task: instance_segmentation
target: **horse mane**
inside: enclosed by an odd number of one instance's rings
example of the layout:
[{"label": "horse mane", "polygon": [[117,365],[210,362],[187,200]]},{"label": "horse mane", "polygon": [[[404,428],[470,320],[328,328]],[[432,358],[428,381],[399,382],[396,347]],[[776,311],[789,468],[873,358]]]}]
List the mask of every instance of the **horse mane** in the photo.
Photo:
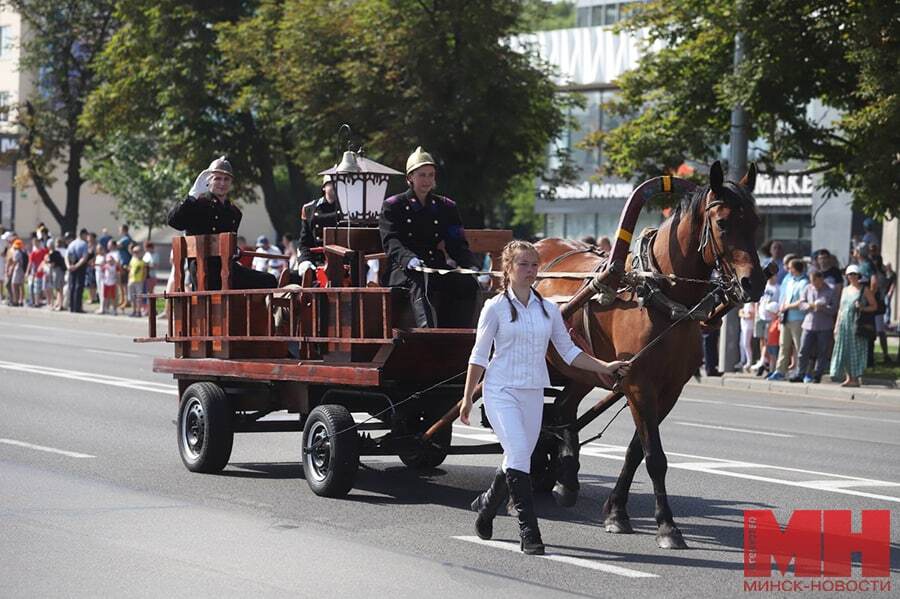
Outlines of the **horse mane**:
[{"label": "horse mane", "polygon": [[[718,197],[732,208],[741,208],[748,207],[755,213],[757,212],[755,200],[751,192],[742,185],[726,180],[723,185],[724,192]],[[685,215],[699,216],[702,210],[702,203],[710,190],[710,185],[696,188],[692,193],[684,195],[680,203],[669,218],[681,217]]]}]

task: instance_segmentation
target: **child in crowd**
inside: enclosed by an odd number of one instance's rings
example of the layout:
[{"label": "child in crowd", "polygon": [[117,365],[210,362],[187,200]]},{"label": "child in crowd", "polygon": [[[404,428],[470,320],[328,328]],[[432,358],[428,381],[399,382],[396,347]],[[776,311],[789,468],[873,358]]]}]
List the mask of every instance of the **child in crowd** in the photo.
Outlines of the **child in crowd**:
[{"label": "child in crowd", "polygon": [[96,247],[94,262],[92,266],[94,270],[94,277],[97,285],[100,307],[96,312],[98,314],[106,314],[107,304],[105,299],[104,286],[104,273],[106,266],[106,249],[103,245],[98,243]]},{"label": "child in crowd", "polygon": [[61,239],[56,239],[54,243],[54,247],[47,258],[49,265],[49,285],[52,298],[51,302],[53,311],[61,311],[63,308],[63,288],[65,283],[66,265],[63,255],[65,247],[65,242]]},{"label": "child in crowd", "polygon": [[147,266],[143,259],[144,250],[140,245],[135,244],[131,246],[131,258],[128,271],[128,301],[131,303],[132,309],[130,316],[137,317],[142,316],[142,307],[139,295],[143,293],[147,270]]},{"label": "child in crowd", "polygon": [[117,292],[119,277],[120,265],[115,245],[116,241],[109,241],[106,248],[112,248],[104,253],[104,265],[102,273],[102,294],[101,305],[105,313],[110,313],[117,316],[118,311]]}]

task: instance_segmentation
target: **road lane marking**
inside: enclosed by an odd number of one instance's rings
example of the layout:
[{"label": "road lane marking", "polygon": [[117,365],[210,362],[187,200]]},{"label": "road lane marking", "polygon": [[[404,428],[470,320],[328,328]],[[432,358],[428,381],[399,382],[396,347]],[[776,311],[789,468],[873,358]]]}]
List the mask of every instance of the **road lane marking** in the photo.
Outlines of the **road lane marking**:
[{"label": "road lane marking", "polygon": [[[824,472],[759,463],[710,457],[667,451],[668,464],[670,468],[686,470],[707,474],[731,477],[828,492],[851,495],[900,503],[900,496],[879,495],[858,490],[851,487],[900,487],[900,483]],[[623,461],[627,447],[593,442],[581,447],[580,454],[586,456]],[[764,476],[742,471],[748,469],[774,470],[810,476],[810,480],[791,480],[768,476]],[[454,437],[485,441],[497,442],[496,436],[486,429],[481,429],[482,433],[470,433],[466,430],[460,431],[461,426],[454,426]],[[687,458],[680,462],[677,458]]]},{"label": "road lane marking", "polygon": [[57,327],[53,327],[15,323],[4,323],[5,325],[50,331],[57,334],[62,330],[78,335],[86,335],[99,336],[120,339],[131,339],[131,336],[127,334],[118,334],[106,333],[76,329]]},{"label": "road lane marking", "polygon": [[[595,560],[549,552],[542,556],[528,556],[567,564],[630,578],[657,578],[657,574],[650,573],[605,563]],[[475,536],[453,536],[454,539],[490,547],[520,553],[520,548],[517,543],[491,540],[483,540]]]},{"label": "road lane marking", "polygon": [[889,423],[900,424],[900,420],[896,420],[877,417],[858,416],[846,414],[836,414],[812,410],[805,410],[790,408],[774,407],[715,400],[689,398],[681,397],[680,401],[685,402],[702,403],[744,408],[802,414],[834,418],[869,421],[883,423]]},{"label": "road lane marking", "polygon": [[39,451],[49,452],[74,458],[94,458],[97,456],[87,454],[38,445],[12,439],[0,438],[0,444],[16,446]]},{"label": "road lane marking", "polygon": [[117,357],[129,357],[134,358],[143,357],[139,354],[131,353],[130,352],[114,351],[86,348],[85,351],[87,352],[105,355],[109,355]]},{"label": "road lane marking", "polygon": [[777,433],[746,429],[696,423],[676,420],[677,421],[671,421],[679,425],[718,430],[760,435],[787,438],[794,438],[796,435]]},{"label": "road lane marking", "polygon": [[177,395],[177,387],[167,384],[111,376],[72,370],[60,369],[37,365],[0,361],[0,369],[23,372],[33,374],[101,384],[123,388],[128,388],[170,395]]}]

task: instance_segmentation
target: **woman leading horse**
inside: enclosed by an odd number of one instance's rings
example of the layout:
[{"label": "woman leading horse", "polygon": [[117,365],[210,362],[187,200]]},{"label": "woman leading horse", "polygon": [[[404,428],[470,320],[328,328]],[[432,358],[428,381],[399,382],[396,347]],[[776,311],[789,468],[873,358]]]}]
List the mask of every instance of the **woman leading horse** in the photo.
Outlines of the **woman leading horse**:
[{"label": "woman leading horse", "polygon": [[[675,404],[683,388],[701,364],[700,321],[710,316],[719,300],[735,303],[757,300],[766,284],[755,248],[755,234],[760,221],[752,194],[756,176],[755,165],[739,183],[726,182],[720,163],[711,166],[708,184],[688,195],[654,234],[642,235],[634,249],[641,259],[634,261],[649,281],[661,281],[639,302],[634,292],[619,293],[611,304],[590,302],[571,316],[570,324],[596,358],[606,361],[636,357],[630,373],[619,383],[618,390],[626,396],[636,429],[626,453],[624,466],[603,508],[606,531],[614,533],[633,533],[626,507],[631,482],[642,459],[646,461],[656,500],[657,541],[661,548],[686,548],[682,535],[675,523],[667,498],[665,482],[667,462],[658,428]],[[561,505],[573,505],[578,493],[578,435],[574,426],[579,403],[593,387],[610,383],[568,366],[551,351],[551,364],[569,382],[555,402],[562,427],[555,497]],[[578,251],[584,244],[549,238],[536,244],[545,271],[598,272],[604,259],[589,251]],[[536,287],[546,297],[573,296],[582,286],[582,282],[547,278]],[[619,232],[625,243],[630,242],[630,231]],[[628,259],[625,280],[634,267]],[[710,280],[714,270],[720,275],[717,283]]]}]

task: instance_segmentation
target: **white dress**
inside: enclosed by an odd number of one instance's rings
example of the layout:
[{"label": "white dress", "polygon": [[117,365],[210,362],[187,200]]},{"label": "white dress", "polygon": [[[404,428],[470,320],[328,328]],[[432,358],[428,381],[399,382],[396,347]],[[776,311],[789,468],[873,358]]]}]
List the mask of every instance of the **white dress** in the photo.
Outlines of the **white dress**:
[{"label": "white dress", "polygon": [[[484,390],[485,408],[492,427],[504,450],[503,470],[513,469],[528,473],[530,469],[531,457],[539,435],[543,411],[544,395],[542,390],[550,384],[545,355],[551,342],[566,363],[571,364],[581,351],[571,340],[557,306],[546,300],[538,300],[532,290],[526,307],[509,291],[485,302],[479,320],[475,343],[468,363],[486,367]],[[516,308],[517,318],[512,322],[512,305]],[[489,358],[493,346],[493,356]]]}]

